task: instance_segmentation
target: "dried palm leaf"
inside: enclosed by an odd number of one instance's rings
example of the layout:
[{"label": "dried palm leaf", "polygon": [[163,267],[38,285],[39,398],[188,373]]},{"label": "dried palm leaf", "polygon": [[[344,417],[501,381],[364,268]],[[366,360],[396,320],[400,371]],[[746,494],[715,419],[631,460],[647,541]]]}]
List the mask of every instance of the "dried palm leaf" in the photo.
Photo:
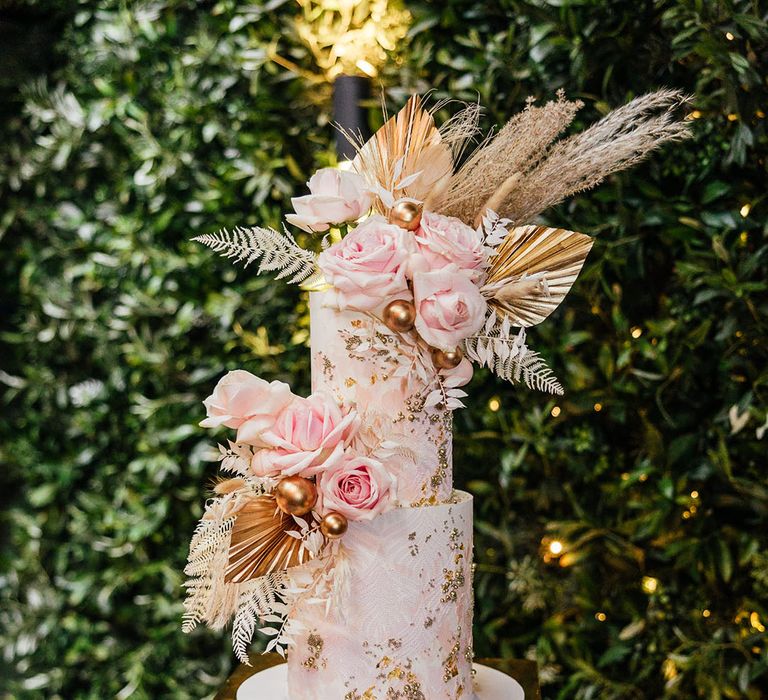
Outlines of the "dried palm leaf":
[{"label": "dried palm leaf", "polygon": [[[388,120],[366,143],[358,147],[358,153],[355,160],[355,168],[368,182],[372,187],[379,187],[392,192],[394,198],[409,197],[423,202],[432,190],[439,187],[452,174],[453,162],[451,148],[443,140],[431,112],[423,108],[421,98],[414,94],[400,112]],[[382,213],[387,209],[378,199],[374,206]],[[416,175],[421,173],[405,186],[397,187],[401,182]]]},{"label": "dried palm leaf", "polygon": [[593,244],[593,240],[588,235],[561,229],[530,225],[511,229],[504,241],[500,244],[492,258],[483,292],[489,299],[489,304],[497,309],[500,314],[509,316],[513,325],[527,327],[538,324],[550,315],[562,301],[575,281]]},{"label": "dried palm leaf", "polygon": [[312,558],[310,553],[303,545],[301,539],[288,534],[293,531],[299,533],[299,529],[292,517],[278,509],[273,495],[269,494],[255,497],[244,504],[239,510],[232,528],[225,582],[230,583],[241,583],[302,564]]}]

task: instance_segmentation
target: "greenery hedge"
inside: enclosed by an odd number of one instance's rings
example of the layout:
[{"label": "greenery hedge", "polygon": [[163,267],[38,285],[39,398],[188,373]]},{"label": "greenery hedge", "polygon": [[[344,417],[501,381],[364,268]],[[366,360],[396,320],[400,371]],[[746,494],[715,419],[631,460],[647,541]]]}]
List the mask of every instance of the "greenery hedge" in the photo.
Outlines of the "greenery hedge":
[{"label": "greenery hedge", "polygon": [[[637,94],[667,84],[693,93],[693,138],[547,214],[548,221],[600,236],[567,305],[529,336],[569,388],[561,401],[500,384],[481,371],[472,384],[470,406],[457,417],[456,480],[476,494],[476,650],[479,656],[530,656],[539,660],[545,698],[765,698],[768,685],[768,492],[765,431],[768,378],[766,197],[768,32],[764,4],[742,0],[413,0],[413,27],[380,77],[393,109],[411,89],[483,102],[488,127],[521,108],[527,96],[548,99],[560,88],[586,102],[578,128]],[[0,4],[2,114],[0,338],[2,548],[0,590],[3,698],[198,698],[212,694],[234,664],[225,633],[180,633],[182,573],[187,544],[215,468],[205,457],[209,440],[197,426],[203,399],[224,370],[240,367],[308,389],[307,300],[295,289],[235,268],[188,239],[196,234],[239,223],[275,223],[314,168],[332,159],[328,88],[273,62],[274,52],[309,71],[313,62],[293,31],[296,3],[171,0],[131,3],[109,0],[7,2]]]}]

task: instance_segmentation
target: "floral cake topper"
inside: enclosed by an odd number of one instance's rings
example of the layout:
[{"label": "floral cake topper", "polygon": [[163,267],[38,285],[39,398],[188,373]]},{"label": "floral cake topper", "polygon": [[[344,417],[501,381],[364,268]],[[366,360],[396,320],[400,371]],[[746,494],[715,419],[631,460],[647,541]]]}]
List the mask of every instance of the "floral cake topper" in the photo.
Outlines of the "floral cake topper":
[{"label": "floral cake topper", "polygon": [[[685,100],[679,92],[664,90],[638,98],[577,135],[556,141],[582,105],[562,97],[541,106],[530,104],[497,132],[488,136],[462,161],[465,149],[478,135],[479,107],[470,104],[438,128],[432,111],[415,95],[366,142],[360,142],[351,170],[321,168],[308,182],[309,194],[292,199],[295,212],[286,216],[287,223],[317,237],[313,249],[302,248],[288,229],[242,228],[196,237],[219,253],[325,296],[326,303],[341,312],[353,312],[370,321],[344,338],[351,353],[387,358],[393,376],[418,387],[421,406],[449,411],[461,407],[473,366],[487,367],[502,378],[555,394],[564,391],[542,358],[528,347],[526,329],[542,322],[564,301],[593,245],[590,236],[532,222],[541,211],[633,164],[661,143],[685,137],[687,129],[674,112]],[[385,465],[403,446],[372,428],[373,415],[321,389],[306,398],[294,395],[286,383],[265,381],[241,369],[225,374],[204,404],[208,413],[201,426],[237,431],[226,446],[220,446],[221,469],[231,477],[219,482],[193,537],[189,555],[185,631],[202,621],[219,628],[234,617],[233,638],[236,655],[247,663],[247,648],[258,625],[271,638],[266,648],[284,654],[297,630],[291,612],[304,601],[340,606],[349,572],[342,539],[351,521],[368,521],[398,505],[398,479]]]}]

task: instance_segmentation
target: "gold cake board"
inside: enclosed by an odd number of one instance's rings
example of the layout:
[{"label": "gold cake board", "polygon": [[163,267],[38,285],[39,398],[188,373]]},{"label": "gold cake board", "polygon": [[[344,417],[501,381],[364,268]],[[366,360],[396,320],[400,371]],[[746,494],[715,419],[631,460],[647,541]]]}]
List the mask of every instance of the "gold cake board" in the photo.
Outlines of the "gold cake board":
[{"label": "gold cake board", "polygon": [[[480,659],[476,663],[489,669],[494,669],[515,680],[522,690],[525,700],[541,700],[538,678],[537,666],[535,662],[526,660]],[[238,700],[238,691],[248,679],[267,670],[285,663],[281,656],[275,654],[250,654],[251,667],[241,664],[232,674],[218,693],[215,700]],[[279,693],[273,697],[260,693],[256,695],[250,692],[250,697],[260,700],[287,700],[287,696],[280,697]],[[261,677],[274,684],[275,676],[283,669],[278,669]],[[492,672],[480,670],[488,678],[494,680]],[[485,700],[481,691],[478,700]],[[248,691],[247,685],[243,690]]]}]

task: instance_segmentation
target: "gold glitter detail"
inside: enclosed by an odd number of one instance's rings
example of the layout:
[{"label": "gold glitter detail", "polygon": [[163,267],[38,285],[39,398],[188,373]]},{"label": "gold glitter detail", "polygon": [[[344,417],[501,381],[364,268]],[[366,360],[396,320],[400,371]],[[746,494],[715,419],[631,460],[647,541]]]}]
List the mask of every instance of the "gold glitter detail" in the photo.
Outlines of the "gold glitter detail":
[{"label": "gold glitter detail", "polygon": [[465,585],[465,577],[462,567],[452,571],[446,568],[443,569],[444,579],[441,588],[443,595],[440,601],[444,603],[451,602],[457,601],[458,591]]},{"label": "gold glitter detail", "polygon": [[456,642],[452,648],[447,658],[443,663],[443,679],[444,683],[450,682],[450,680],[458,675],[458,668],[457,661],[460,648],[459,642]]},{"label": "gold glitter detail", "polygon": [[422,411],[426,402],[426,396],[422,396],[418,394],[407,397],[404,403],[410,412],[414,413],[418,413]]},{"label": "gold glitter detail", "polygon": [[[313,670],[318,670],[318,663],[324,644],[323,639],[315,633],[310,633],[307,639],[307,646],[309,647],[310,655],[302,664],[305,668]],[[322,659],[321,664],[322,668],[326,668],[326,661]]]},{"label": "gold glitter detail", "polygon": [[345,379],[345,385],[348,389],[356,384],[356,380],[353,378],[349,377]]},{"label": "gold glitter detail", "polygon": [[355,328],[361,328],[362,326],[362,320],[360,319],[354,319],[356,320],[352,320],[350,325]]},{"label": "gold glitter detail", "polygon": [[430,628],[433,624],[434,622],[434,618],[430,617],[429,617],[425,620],[424,624],[424,628],[426,629]]},{"label": "gold glitter detail", "polygon": [[334,372],[335,366],[327,355],[319,351],[318,355],[322,362],[322,371],[323,375],[327,381],[332,381],[334,377]]},{"label": "gold glitter detail", "polygon": [[391,658],[385,655],[377,665],[377,668],[385,668],[391,664],[392,663],[392,659]]},{"label": "gold glitter detail", "polygon": [[371,385],[377,384],[376,383],[378,379],[377,375],[373,374],[374,375],[371,375],[370,381]]}]

